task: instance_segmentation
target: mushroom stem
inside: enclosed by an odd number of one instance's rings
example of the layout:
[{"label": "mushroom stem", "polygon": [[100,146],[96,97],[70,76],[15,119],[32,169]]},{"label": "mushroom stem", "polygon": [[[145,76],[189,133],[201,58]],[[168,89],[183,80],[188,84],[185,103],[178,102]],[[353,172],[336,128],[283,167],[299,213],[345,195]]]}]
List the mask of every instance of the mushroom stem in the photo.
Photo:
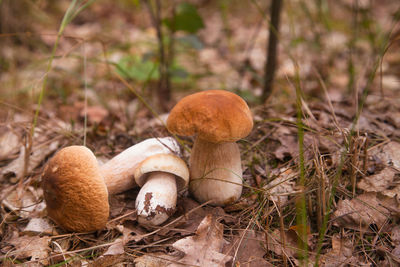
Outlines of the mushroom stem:
[{"label": "mushroom stem", "polygon": [[211,200],[211,204],[219,206],[223,206],[234,202],[240,197],[242,190],[242,172],[240,154],[238,146],[235,142],[229,142],[217,144],[209,142],[197,137],[195,140],[192,150],[190,160],[190,182],[189,189],[191,193],[199,202],[203,203]]},{"label": "mushroom stem", "polygon": [[170,137],[166,137],[164,138],[151,138],[141,142],[125,150],[100,167],[100,171],[104,177],[104,181],[107,187],[109,194],[115,194],[120,193],[136,186],[134,176],[134,172],[138,164],[151,155],[168,153],[167,154],[179,153],[179,147],[176,141]]},{"label": "mushroom stem", "polygon": [[177,200],[177,188],[175,175],[169,173],[156,171],[149,174],[145,183],[141,189],[136,199],[135,203],[137,211],[139,223],[144,224],[159,225],[165,221],[174,213]]}]

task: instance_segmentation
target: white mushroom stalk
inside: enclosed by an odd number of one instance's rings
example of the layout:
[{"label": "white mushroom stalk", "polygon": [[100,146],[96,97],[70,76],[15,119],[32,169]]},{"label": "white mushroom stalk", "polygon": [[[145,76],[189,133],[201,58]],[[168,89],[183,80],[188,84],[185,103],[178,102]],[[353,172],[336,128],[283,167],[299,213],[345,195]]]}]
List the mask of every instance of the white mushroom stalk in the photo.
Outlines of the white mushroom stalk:
[{"label": "white mushroom stalk", "polygon": [[196,137],[192,150],[190,160],[190,174],[191,180],[189,188],[191,193],[195,196],[196,199],[202,203],[209,201],[214,205],[223,206],[234,202],[241,196],[242,190],[242,171],[239,147],[235,142],[230,142],[218,144],[212,143]]},{"label": "white mushroom stalk", "polygon": [[158,154],[148,158],[139,164],[135,172],[135,180],[138,185],[142,187],[136,199],[136,206],[138,217],[138,222],[146,225],[159,225],[166,221],[175,211],[177,199],[177,192],[187,186],[189,179],[189,171],[184,161],[178,157],[171,154]]},{"label": "white mushroom stalk", "polygon": [[123,151],[100,167],[100,171],[104,178],[109,194],[116,194],[127,190],[136,186],[134,175],[135,170],[139,163],[152,156],[158,154],[179,154],[180,151],[178,143],[171,137],[166,137],[162,138],[151,138],[143,141]]}]

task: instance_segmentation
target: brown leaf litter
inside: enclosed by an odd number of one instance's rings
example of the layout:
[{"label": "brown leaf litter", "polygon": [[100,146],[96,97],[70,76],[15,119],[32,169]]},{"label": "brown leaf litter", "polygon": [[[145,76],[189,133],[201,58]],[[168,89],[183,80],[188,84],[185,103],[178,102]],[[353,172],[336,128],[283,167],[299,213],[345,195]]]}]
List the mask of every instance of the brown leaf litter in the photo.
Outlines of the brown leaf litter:
[{"label": "brown leaf litter", "polygon": [[367,192],[378,192],[388,197],[393,198],[400,199],[400,143],[392,141],[382,146],[379,146],[370,151],[370,157],[372,157],[374,161],[381,165],[381,170],[377,172],[372,175],[364,177],[363,179],[358,182],[357,187]]},{"label": "brown leaf litter", "polygon": [[394,199],[378,195],[377,193],[364,193],[352,199],[345,199],[338,202],[336,210],[333,215],[334,224],[341,227],[364,231],[368,229],[371,224],[375,224],[380,228],[386,224],[391,216],[391,209],[397,209],[398,205]]},{"label": "brown leaf litter", "polygon": [[217,222],[215,217],[211,215],[207,215],[200,223],[194,235],[183,238],[173,243],[172,247],[177,250],[178,254],[173,254],[169,255],[157,253],[149,254],[144,255],[135,259],[135,264],[138,266],[197,266],[224,267],[226,263],[232,259],[232,257],[223,253],[223,249],[227,242],[223,238],[223,226],[221,223]]},{"label": "brown leaf litter", "polygon": [[264,259],[264,257],[266,254],[265,241],[266,241],[264,233],[258,231],[247,229],[238,231],[237,235],[234,236],[229,245],[226,245],[224,248],[225,253],[229,253],[230,256],[232,256],[232,262],[234,262],[238,265],[245,267],[251,267],[274,266]]},{"label": "brown leaf litter", "polygon": [[223,225],[215,220],[215,218],[211,215],[207,215],[201,222],[196,231],[194,236],[187,237],[174,242],[172,247],[184,253],[183,258],[179,259],[179,264],[173,264],[170,266],[193,265],[216,267],[221,267],[225,266],[225,263],[231,260],[231,256],[222,254],[223,247],[226,241],[223,238]]}]

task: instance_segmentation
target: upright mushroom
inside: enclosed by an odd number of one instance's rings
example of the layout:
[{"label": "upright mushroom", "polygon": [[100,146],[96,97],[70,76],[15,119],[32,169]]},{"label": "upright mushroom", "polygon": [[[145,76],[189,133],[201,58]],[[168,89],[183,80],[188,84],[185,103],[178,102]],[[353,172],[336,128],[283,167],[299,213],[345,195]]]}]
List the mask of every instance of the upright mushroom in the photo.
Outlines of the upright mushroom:
[{"label": "upright mushroom", "polygon": [[97,230],[103,228],[107,221],[109,214],[108,194],[115,194],[126,190],[136,185],[134,178],[134,172],[138,164],[149,157],[158,154],[173,154],[179,152],[179,147],[175,140],[170,137],[156,139],[155,138],[148,139],[133,146],[125,150],[103,165],[99,166],[93,153],[87,148],[83,146],[72,146],[61,149],[48,163],[45,168],[42,178],[42,184],[49,217],[61,226],[67,230],[80,232]]},{"label": "upright mushroom", "polygon": [[167,121],[167,127],[170,132],[174,134],[187,136],[196,135],[190,158],[190,182],[189,189],[192,195],[199,201],[203,203],[209,201],[215,205],[223,206],[234,202],[240,197],[242,190],[242,171],[240,153],[236,141],[248,135],[252,129],[253,125],[252,116],[248,106],[244,100],[236,94],[222,90],[208,90],[187,96],[180,100],[171,111]]}]

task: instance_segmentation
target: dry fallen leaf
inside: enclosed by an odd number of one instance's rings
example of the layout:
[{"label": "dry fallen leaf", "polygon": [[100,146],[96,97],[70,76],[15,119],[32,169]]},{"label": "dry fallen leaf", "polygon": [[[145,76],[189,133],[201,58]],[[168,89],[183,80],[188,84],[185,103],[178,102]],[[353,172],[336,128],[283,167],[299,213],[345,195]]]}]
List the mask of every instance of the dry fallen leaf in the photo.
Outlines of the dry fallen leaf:
[{"label": "dry fallen leaf", "polygon": [[124,246],[125,244],[124,239],[125,238],[121,237],[117,239],[113,242],[115,243],[108,247],[108,248],[104,254],[103,255],[103,256],[112,255],[121,255],[125,253]]},{"label": "dry fallen leaf", "polygon": [[253,230],[241,230],[238,235],[235,236],[231,243],[229,247],[224,248],[224,253],[225,252],[232,256],[235,264],[244,267],[250,267],[273,266],[270,264],[263,258],[266,252],[262,245],[265,243],[265,237],[263,233],[260,233]]},{"label": "dry fallen leaf", "polygon": [[382,146],[374,148],[370,153],[371,155],[376,157],[380,159],[382,163],[386,165],[387,166],[391,166],[396,169],[400,171],[400,143],[393,141],[390,142]]},{"label": "dry fallen leaf", "polygon": [[23,218],[28,218],[32,217],[33,213],[38,213],[42,212],[45,208],[45,203],[40,199],[42,195],[42,190],[39,188],[34,188],[31,186],[24,188],[18,188],[15,190],[10,190],[12,191],[7,190],[3,191],[1,196],[2,198],[1,204],[3,205],[20,217]]},{"label": "dry fallen leaf", "polygon": [[32,218],[24,229],[23,231],[24,233],[43,234],[54,234],[55,230],[53,226],[50,225],[48,221],[42,218]]},{"label": "dry fallen leaf", "polygon": [[174,248],[185,253],[184,257],[177,261],[181,264],[173,264],[169,266],[182,266],[186,264],[197,266],[220,267],[224,267],[226,262],[230,261],[232,257],[221,253],[225,242],[223,238],[223,225],[215,220],[215,218],[211,215],[207,215],[202,221],[198,227],[194,236],[190,236],[177,241],[173,245]]},{"label": "dry fallen leaf", "polygon": [[171,263],[177,260],[177,256],[171,255],[166,255],[162,253],[154,253],[150,254],[147,254],[139,257],[134,260],[135,266],[136,267],[165,267],[170,266]]},{"label": "dry fallen leaf", "polygon": [[397,226],[393,227],[391,235],[391,239],[395,247],[393,249],[391,253],[395,256],[399,258],[400,258],[400,227],[399,225],[395,225]]},{"label": "dry fallen leaf", "polygon": [[295,134],[291,132],[289,128],[281,126],[274,132],[273,137],[277,139],[281,144],[274,152],[275,157],[280,160],[283,161],[285,157],[290,156],[288,157],[295,158],[296,158],[298,154],[298,145],[297,138]]},{"label": "dry fallen leaf", "polygon": [[17,134],[7,128],[5,128],[5,132],[0,136],[0,148],[1,146],[0,155],[0,160],[7,159],[12,155],[18,152],[20,147],[20,140]]},{"label": "dry fallen leaf", "polygon": [[280,173],[280,175],[276,178],[266,185],[264,187],[267,196],[271,201],[278,202],[278,197],[281,205],[285,205],[288,200],[288,195],[291,194],[296,193],[295,187],[297,183],[293,180],[295,179],[297,174],[291,169],[288,168]]},{"label": "dry fallen leaf", "polygon": [[366,230],[370,224],[376,224],[379,228],[384,224],[390,215],[390,211],[384,207],[392,207],[397,210],[397,205],[394,199],[379,195],[375,193],[364,193],[351,200],[347,199],[339,201],[336,210],[333,215],[334,224],[339,225],[337,226],[353,229],[362,229]]},{"label": "dry fallen leaf", "polygon": [[393,169],[394,168],[387,167],[375,174],[364,178],[357,184],[357,187],[367,192],[378,192],[386,196],[399,199],[400,195],[400,191],[399,176],[400,172]]},{"label": "dry fallen leaf", "polygon": [[207,214],[211,214],[219,221],[223,221],[228,224],[236,222],[237,218],[233,216],[226,213],[225,210],[220,207],[216,207],[208,206],[200,207],[199,203],[192,199],[187,197],[183,197],[178,199],[178,210],[176,214],[177,216],[184,215],[184,216],[176,225],[172,231],[176,233],[180,233],[182,235],[186,235],[190,233],[194,233],[200,223],[204,218]]},{"label": "dry fallen leaf", "polygon": [[[280,229],[276,229],[271,233],[267,234],[267,243],[268,243],[266,247],[271,251],[278,255],[283,256],[290,259],[290,262],[293,262],[295,266],[300,266],[300,261],[296,257],[301,253],[301,249],[298,245],[304,242],[299,236],[297,232],[294,227],[291,228],[283,232],[283,240],[282,235]],[[312,243],[311,242],[312,235],[308,233],[307,239],[308,247],[310,247]],[[310,264],[313,260],[310,254],[309,262]]]},{"label": "dry fallen leaf", "polygon": [[350,265],[353,266],[357,266],[358,259],[353,256],[353,252],[354,246],[352,240],[347,238],[341,237],[336,233],[332,238],[332,249],[322,256],[320,264],[326,267],[342,266],[346,266]]},{"label": "dry fallen leaf", "polygon": [[50,250],[49,245],[51,238],[46,236],[45,237],[33,236],[20,236],[22,237],[15,238],[7,242],[14,246],[15,250],[8,253],[6,253],[10,256],[14,256],[19,259],[23,259],[30,258],[31,261],[38,260],[42,262],[42,263],[46,265],[49,263],[45,260],[48,256]]},{"label": "dry fallen leaf", "polygon": [[393,198],[395,197],[400,198],[400,186],[399,182],[400,166],[400,143],[392,141],[382,146],[379,146],[371,150],[370,154],[372,158],[380,164],[383,164],[385,167],[381,170],[373,175],[367,176],[358,182],[357,187],[367,192],[377,192],[389,197]]},{"label": "dry fallen leaf", "polygon": [[[54,141],[47,145],[40,145],[32,147],[32,152],[29,158],[29,164],[27,170],[27,175],[34,169],[49,155],[57,149],[59,145],[59,141]],[[5,176],[15,176],[16,179],[20,179],[23,175],[25,164],[25,158],[26,148],[22,145],[18,158],[13,161],[1,171],[1,175],[0,179]]]}]

